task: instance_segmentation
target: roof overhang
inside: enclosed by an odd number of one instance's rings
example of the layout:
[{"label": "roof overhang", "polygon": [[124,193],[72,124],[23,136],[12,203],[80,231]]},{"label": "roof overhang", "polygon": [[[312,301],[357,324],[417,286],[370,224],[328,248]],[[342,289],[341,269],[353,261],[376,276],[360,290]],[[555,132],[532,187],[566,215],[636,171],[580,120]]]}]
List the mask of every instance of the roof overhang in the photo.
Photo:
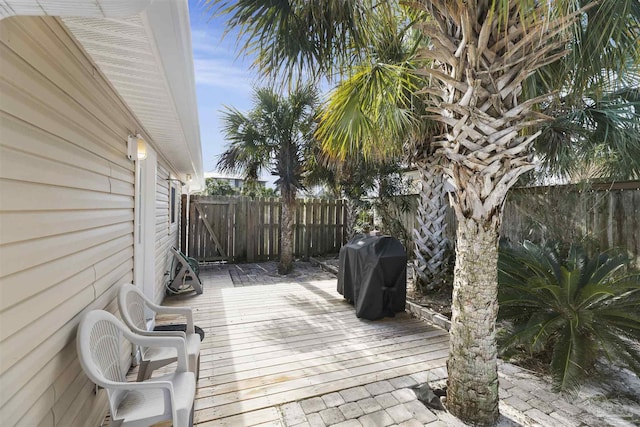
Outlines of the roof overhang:
[{"label": "roof overhang", "polygon": [[201,144],[199,130],[189,15],[187,0],[65,0],[0,0],[0,19],[18,15],[55,16],[60,18],[135,115],[149,137],[152,146],[175,170],[181,180],[186,181],[187,175],[191,175],[190,191],[198,191],[204,188],[204,179]]}]

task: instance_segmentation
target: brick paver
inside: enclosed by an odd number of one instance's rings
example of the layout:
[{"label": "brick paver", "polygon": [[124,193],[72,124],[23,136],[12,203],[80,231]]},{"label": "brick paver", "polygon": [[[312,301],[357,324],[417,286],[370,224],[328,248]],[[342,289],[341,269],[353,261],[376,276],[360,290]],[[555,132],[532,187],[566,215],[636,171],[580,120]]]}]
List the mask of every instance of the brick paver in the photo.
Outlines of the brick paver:
[{"label": "brick paver", "polygon": [[319,413],[323,420],[327,425],[332,425],[346,420],[343,414],[339,409],[334,407],[335,408],[330,408],[320,411]]},{"label": "brick paver", "polygon": [[386,411],[393,419],[397,423],[403,422],[409,420],[413,418],[413,414],[401,404],[395,406],[387,408]]},{"label": "brick paver", "polygon": [[369,414],[363,416],[358,419],[363,427],[385,427],[394,424],[394,421],[389,415],[386,411],[382,410]]},{"label": "brick paver", "polygon": [[306,416],[299,403],[292,403],[286,404],[281,407],[284,418],[286,424],[291,426],[306,421]]},{"label": "brick paver", "polygon": [[398,423],[398,427],[422,427],[425,425],[424,424],[414,419],[409,419],[411,420],[408,420],[399,424]]},{"label": "brick paver", "polygon": [[362,425],[358,420],[354,419],[350,419],[343,422],[336,424],[335,424],[331,427],[361,427]]},{"label": "brick paver", "polygon": [[390,393],[386,393],[381,395],[375,396],[376,401],[385,409],[389,407],[397,405],[400,402]]},{"label": "brick paver", "polygon": [[363,409],[355,402],[349,402],[339,407],[340,411],[342,412],[346,419],[354,419],[364,415]]},{"label": "brick paver", "polygon": [[396,389],[407,388],[412,387],[418,385],[417,381],[411,377],[409,376],[401,376],[403,377],[394,378],[389,380],[389,383]]},{"label": "brick paver", "polygon": [[425,424],[437,420],[438,418],[435,414],[426,408],[421,402],[417,400],[413,400],[404,404],[404,406],[408,411],[412,413],[412,417],[417,420]]},{"label": "brick paver", "polygon": [[506,403],[514,408],[519,411],[523,412],[528,410],[532,407],[526,402],[519,398],[515,396],[513,396],[506,399],[505,398],[505,403]]},{"label": "brick paver", "polygon": [[411,401],[416,399],[416,395],[415,394],[412,390],[405,388],[400,388],[402,389],[395,390],[391,393],[393,397],[394,397],[401,403],[403,403]]},{"label": "brick paver", "polygon": [[337,393],[332,393],[321,396],[327,408],[333,407],[336,407],[341,405],[345,403],[345,401],[340,394],[336,392]]},{"label": "brick paver", "polygon": [[534,408],[525,412],[525,416],[526,415],[544,426],[554,426],[558,424],[558,420],[548,415],[542,411],[536,408]]},{"label": "brick paver", "polygon": [[339,392],[342,397],[346,403],[359,400],[370,396],[370,394],[365,387],[360,386],[352,388],[344,390]]},{"label": "brick paver", "polygon": [[358,404],[364,412],[365,413],[370,413],[383,409],[381,405],[373,398],[368,398],[357,401]]},{"label": "brick paver", "polygon": [[323,420],[319,413],[313,413],[307,415],[307,419],[311,427],[326,427],[326,425]]},{"label": "brick paver", "polygon": [[372,383],[365,386],[366,390],[372,395],[374,396],[382,394],[391,392],[395,390],[394,386],[388,381],[380,381],[378,382]]},{"label": "brick paver", "polygon": [[306,415],[313,412],[318,412],[322,410],[328,408],[322,398],[318,397],[313,398],[309,399],[299,402]]}]

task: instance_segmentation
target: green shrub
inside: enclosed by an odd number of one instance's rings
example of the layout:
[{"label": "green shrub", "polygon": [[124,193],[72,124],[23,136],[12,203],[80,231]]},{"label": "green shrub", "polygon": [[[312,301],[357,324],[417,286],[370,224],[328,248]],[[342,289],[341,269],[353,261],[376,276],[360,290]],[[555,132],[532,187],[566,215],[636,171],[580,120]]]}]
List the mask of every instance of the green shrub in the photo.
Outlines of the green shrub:
[{"label": "green shrub", "polygon": [[539,357],[550,354],[549,361],[555,390],[572,391],[576,390],[599,356],[603,355],[615,363],[621,363],[640,374],[640,274],[628,272],[626,257],[601,253],[589,259],[582,247],[575,245],[570,246],[565,257],[560,255],[559,245],[541,247],[527,241],[521,245],[501,246],[498,268],[500,317],[508,326],[499,340],[500,352],[507,357],[524,349],[530,356]]}]

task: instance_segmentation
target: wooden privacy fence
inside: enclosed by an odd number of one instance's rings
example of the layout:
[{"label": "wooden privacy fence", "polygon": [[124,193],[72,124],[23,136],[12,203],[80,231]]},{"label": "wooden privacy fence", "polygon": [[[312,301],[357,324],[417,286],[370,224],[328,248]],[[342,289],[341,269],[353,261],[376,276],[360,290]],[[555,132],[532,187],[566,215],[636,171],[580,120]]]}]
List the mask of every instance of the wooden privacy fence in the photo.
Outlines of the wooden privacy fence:
[{"label": "wooden privacy fence", "polygon": [[510,191],[505,207],[501,235],[513,241],[531,240],[537,242],[552,240],[570,243],[579,242],[587,246],[601,250],[613,249],[624,250],[636,261],[636,265],[640,268],[640,180],[610,183],[599,183],[584,187],[577,185],[571,185],[525,188],[520,188]]},{"label": "wooden privacy fence", "polygon": [[[256,262],[277,259],[279,255],[280,231],[280,215],[281,207],[279,198],[261,198],[255,199],[239,196],[191,196],[188,204],[189,228],[183,241],[190,256],[195,258],[200,262],[225,261],[230,262]],[[294,220],[294,256],[306,259],[311,256],[317,256],[337,252],[346,240],[345,226],[346,222],[346,211],[342,200],[312,199],[299,199],[297,204]],[[187,210],[187,204],[183,202],[183,212]]]},{"label": "wooden privacy fence", "polygon": [[[500,235],[514,242],[529,240],[536,242],[544,242],[552,240],[566,242],[580,242],[588,246],[605,250],[613,248],[626,250],[636,261],[636,265],[640,268],[640,181],[625,181],[625,182],[593,184],[587,187],[571,185],[517,188],[510,191],[506,202]],[[452,208],[447,211],[447,228],[444,236],[455,243],[456,221]],[[403,225],[409,230],[419,225],[415,217],[417,210],[417,198],[416,196],[415,209],[402,215]]]}]

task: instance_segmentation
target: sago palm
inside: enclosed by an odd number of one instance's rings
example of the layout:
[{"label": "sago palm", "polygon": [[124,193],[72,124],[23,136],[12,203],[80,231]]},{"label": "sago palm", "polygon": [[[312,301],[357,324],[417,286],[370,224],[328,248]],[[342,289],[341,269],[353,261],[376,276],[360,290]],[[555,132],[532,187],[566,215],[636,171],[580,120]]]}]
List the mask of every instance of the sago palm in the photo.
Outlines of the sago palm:
[{"label": "sago palm", "polygon": [[610,362],[620,362],[640,375],[640,275],[626,272],[627,259],[623,256],[611,256],[604,252],[589,258],[582,247],[572,245],[564,258],[556,246],[538,246],[530,242],[525,242],[521,245],[501,245],[498,267],[500,318],[508,321],[510,326],[500,343],[502,353],[508,353],[523,346],[531,355],[551,351],[550,365],[555,389],[565,391],[574,391],[593,367],[598,355],[606,356]]},{"label": "sago palm", "polygon": [[282,203],[280,225],[280,258],[278,269],[279,274],[288,274],[293,266],[293,223],[297,190],[303,187],[302,178],[305,167],[305,155],[313,143],[313,136],[318,98],[314,86],[306,85],[291,91],[287,97],[281,96],[273,90],[264,88],[256,90],[254,98],[254,107],[247,115],[233,108],[227,108],[223,116],[225,137],[230,142],[227,149],[221,156],[218,163],[220,169],[243,173],[249,178],[256,179],[259,171],[265,169],[278,177],[274,184],[280,191]]}]

